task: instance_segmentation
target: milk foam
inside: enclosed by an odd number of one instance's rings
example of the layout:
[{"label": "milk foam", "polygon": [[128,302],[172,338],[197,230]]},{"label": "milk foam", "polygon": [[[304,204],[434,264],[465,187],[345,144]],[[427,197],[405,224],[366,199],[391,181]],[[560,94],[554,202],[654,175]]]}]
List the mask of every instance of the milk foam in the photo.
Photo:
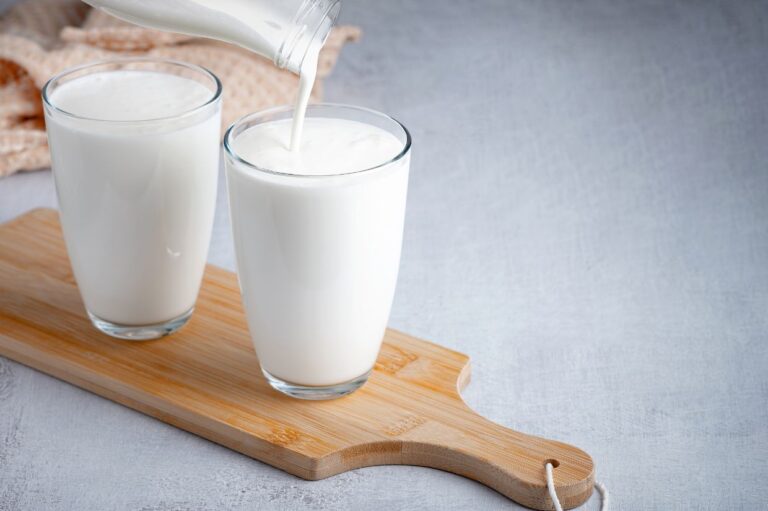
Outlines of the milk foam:
[{"label": "milk foam", "polygon": [[343,174],[372,168],[392,160],[403,149],[403,144],[390,132],[369,124],[344,119],[315,117],[304,119],[303,136],[295,151],[289,148],[293,124],[288,120],[275,121],[254,126],[238,136],[233,143],[234,150],[247,161],[260,168],[289,174],[318,175]]},{"label": "milk foam", "polygon": [[59,109],[84,118],[117,121],[136,121],[150,119],[157,119],[179,115],[202,105],[213,96],[213,92],[203,85],[191,79],[166,73],[140,70],[118,70],[106,72],[99,72],[76,78],[57,87],[52,94],[50,100]]}]

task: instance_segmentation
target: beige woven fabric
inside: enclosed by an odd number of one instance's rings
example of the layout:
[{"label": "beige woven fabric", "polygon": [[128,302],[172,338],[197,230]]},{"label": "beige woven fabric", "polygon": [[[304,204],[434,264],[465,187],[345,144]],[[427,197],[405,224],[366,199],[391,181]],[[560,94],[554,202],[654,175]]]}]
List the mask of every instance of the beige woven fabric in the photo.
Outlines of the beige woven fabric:
[{"label": "beige woven fabric", "polygon": [[[222,122],[225,127],[243,114],[270,106],[291,103],[298,88],[298,77],[289,72],[277,69],[270,61],[240,48],[216,41],[147,29],[128,24],[101,11],[92,9],[79,0],[27,0],[11,8],[0,20],[0,177],[21,170],[31,170],[51,166],[44,128],[40,89],[51,76],[66,68],[87,62],[123,56],[143,55],[176,59],[204,66],[216,74],[224,85]],[[321,94],[321,79],[330,73],[344,44],[359,39],[360,29],[349,26],[341,26],[334,29],[320,54],[317,82],[311,98],[318,100]]]}]

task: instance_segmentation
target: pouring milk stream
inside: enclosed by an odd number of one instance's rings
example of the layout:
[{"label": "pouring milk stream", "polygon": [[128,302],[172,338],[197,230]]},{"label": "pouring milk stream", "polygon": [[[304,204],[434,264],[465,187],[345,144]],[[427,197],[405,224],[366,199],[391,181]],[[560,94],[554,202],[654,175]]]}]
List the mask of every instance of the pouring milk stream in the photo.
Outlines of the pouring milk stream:
[{"label": "pouring milk stream", "polygon": [[300,76],[300,84],[295,106],[290,145],[291,151],[297,151],[300,143],[304,116],[316,74],[318,54],[339,14],[341,5],[340,0],[166,0],[159,2],[152,0],[84,0],[89,4],[102,9],[117,17],[142,26],[191,35],[211,38],[235,44],[272,60],[277,67],[286,69]]}]

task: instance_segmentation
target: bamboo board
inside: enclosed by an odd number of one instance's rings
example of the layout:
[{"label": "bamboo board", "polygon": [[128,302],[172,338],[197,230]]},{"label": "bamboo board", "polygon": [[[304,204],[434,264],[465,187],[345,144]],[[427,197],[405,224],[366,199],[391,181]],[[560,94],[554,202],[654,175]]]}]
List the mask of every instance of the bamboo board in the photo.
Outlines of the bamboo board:
[{"label": "bamboo board", "polygon": [[557,460],[554,479],[561,504],[570,509],[588,500],[594,484],[594,465],[589,455],[573,446],[520,433],[484,419],[466,406],[459,393],[469,380],[469,359],[465,355],[389,329],[370,381],[354,394],[334,401],[311,402],[292,399],[272,390],[260,372],[246,326],[235,274],[209,265],[193,318],[181,331],[157,341],[129,342],[105,336],[90,325],[72,275],[55,210],[39,209],[0,226],[0,354],[305,479],[317,480],[359,467],[388,464],[420,465],[448,471],[479,481],[523,505],[538,509],[553,509],[545,485],[545,460]]}]

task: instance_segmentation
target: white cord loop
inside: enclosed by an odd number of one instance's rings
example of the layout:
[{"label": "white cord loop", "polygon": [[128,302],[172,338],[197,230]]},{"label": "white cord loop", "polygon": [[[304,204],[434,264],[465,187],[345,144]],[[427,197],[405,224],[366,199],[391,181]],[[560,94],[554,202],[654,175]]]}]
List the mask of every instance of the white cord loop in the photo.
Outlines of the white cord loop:
[{"label": "white cord loop", "polygon": [[[563,511],[562,507],[557,496],[554,484],[553,475],[553,463],[547,462],[545,466],[547,487],[551,499],[555,507],[555,511]],[[601,511],[607,511],[609,503],[609,494],[607,488],[601,483],[595,480],[595,487],[600,494],[601,498]]]}]

